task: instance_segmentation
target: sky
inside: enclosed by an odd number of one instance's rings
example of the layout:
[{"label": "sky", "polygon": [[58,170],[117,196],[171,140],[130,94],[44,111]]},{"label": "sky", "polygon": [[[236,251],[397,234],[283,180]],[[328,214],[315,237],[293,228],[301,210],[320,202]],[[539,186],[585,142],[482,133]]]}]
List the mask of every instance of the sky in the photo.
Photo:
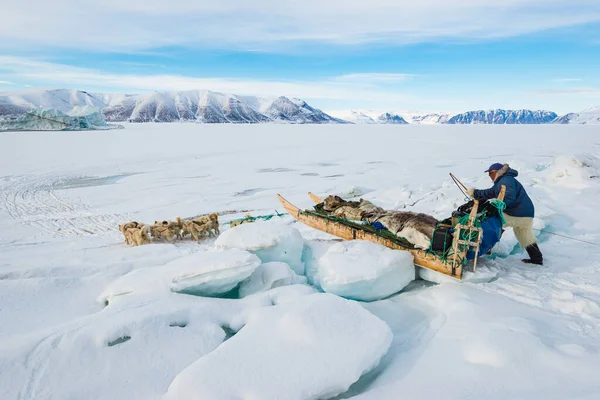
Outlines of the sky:
[{"label": "sky", "polygon": [[222,0],[52,0],[3,0],[0,15],[0,91],[14,91],[33,88],[67,88],[98,92],[138,93],[156,91],[203,89],[243,95],[298,97],[323,110],[361,109],[456,112],[479,109],[546,109],[562,114],[600,105],[600,0],[433,0],[407,1],[395,0],[345,1]]}]

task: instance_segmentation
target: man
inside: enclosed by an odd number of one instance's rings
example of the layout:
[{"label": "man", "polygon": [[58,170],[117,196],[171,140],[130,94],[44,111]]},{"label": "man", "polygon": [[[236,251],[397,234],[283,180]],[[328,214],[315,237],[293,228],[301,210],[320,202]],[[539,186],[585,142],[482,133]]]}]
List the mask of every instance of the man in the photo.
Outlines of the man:
[{"label": "man", "polygon": [[534,207],[532,202],[521,183],[515,179],[518,175],[517,171],[510,168],[508,164],[494,163],[485,171],[494,183],[490,189],[480,190],[471,188],[467,190],[468,194],[475,199],[481,201],[497,198],[503,184],[506,188],[504,200],[506,207],[504,214],[506,225],[512,227],[517,238],[521,246],[527,251],[529,258],[521,260],[525,263],[543,265],[543,256],[538,246],[532,229],[534,213]]}]

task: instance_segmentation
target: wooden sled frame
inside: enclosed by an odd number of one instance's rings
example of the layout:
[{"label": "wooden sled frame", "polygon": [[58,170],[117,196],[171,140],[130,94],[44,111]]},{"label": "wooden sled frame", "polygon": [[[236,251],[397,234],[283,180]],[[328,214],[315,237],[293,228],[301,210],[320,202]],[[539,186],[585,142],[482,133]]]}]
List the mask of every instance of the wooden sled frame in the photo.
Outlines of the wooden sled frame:
[{"label": "wooden sled frame", "polygon": [[[427,251],[413,248],[402,244],[401,240],[394,240],[343,222],[309,211],[303,211],[298,208],[278,194],[278,199],[282,205],[291,216],[308,226],[347,240],[365,240],[381,244],[391,249],[407,251],[411,252],[414,258],[414,265],[432,270],[458,279],[462,278],[464,261],[469,250],[473,250],[475,254],[479,254],[479,247],[482,235],[482,230],[474,225],[479,202],[476,199],[467,223],[463,225],[456,225],[452,245],[452,249],[447,257],[443,259]],[[473,232],[478,232],[477,241],[473,242],[460,239],[461,233],[466,231],[469,238]],[[322,203],[321,198],[309,192],[308,194],[315,203]],[[498,199],[503,200],[505,188],[503,185]],[[477,257],[475,257],[472,269],[476,270]]]}]

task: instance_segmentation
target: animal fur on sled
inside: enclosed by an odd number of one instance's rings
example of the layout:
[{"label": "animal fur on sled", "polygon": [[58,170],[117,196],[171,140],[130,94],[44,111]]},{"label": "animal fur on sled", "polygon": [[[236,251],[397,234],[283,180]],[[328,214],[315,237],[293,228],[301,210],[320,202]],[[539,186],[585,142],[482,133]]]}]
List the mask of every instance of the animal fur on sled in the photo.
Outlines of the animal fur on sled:
[{"label": "animal fur on sled", "polygon": [[339,218],[343,218],[351,220],[362,220],[370,223],[379,222],[385,226],[389,231],[397,236],[405,238],[416,247],[422,249],[428,249],[436,226],[438,222],[435,218],[425,214],[419,213],[400,211],[388,211],[381,208],[366,200],[362,199],[358,202],[348,202],[337,196],[329,196],[324,200],[322,209],[331,215]]}]

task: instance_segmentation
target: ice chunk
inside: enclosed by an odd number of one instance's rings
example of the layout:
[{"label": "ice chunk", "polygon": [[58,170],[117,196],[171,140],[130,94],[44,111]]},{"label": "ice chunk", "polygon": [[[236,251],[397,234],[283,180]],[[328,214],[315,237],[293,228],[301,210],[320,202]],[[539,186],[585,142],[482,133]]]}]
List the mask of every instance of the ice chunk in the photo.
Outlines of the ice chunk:
[{"label": "ice chunk", "polygon": [[597,171],[590,162],[583,161],[573,156],[560,155],[562,156],[556,156],[551,167],[548,172],[547,182],[566,187],[581,189],[589,186],[591,178],[598,175]]},{"label": "ice chunk", "polygon": [[252,294],[269,290],[277,287],[298,284],[306,284],[307,280],[305,276],[298,276],[286,263],[280,262],[272,262],[259,265],[249,278],[240,284],[239,293],[240,297],[245,297]]},{"label": "ice chunk", "polygon": [[249,251],[255,254],[264,262],[278,261],[287,263],[297,274],[304,275],[304,264],[302,261],[302,257],[304,242],[302,237],[298,230],[283,223],[276,221],[258,221],[250,224],[243,224],[228,230],[221,234],[215,243],[217,247],[229,249],[237,248]]},{"label": "ice chunk", "polygon": [[389,348],[393,336],[388,325],[357,304],[329,294],[319,293],[303,297],[301,300],[259,310],[242,330],[214,351],[198,360],[178,375],[173,381],[166,395],[166,399],[201,399],[205,400],[238,399],[319,399],[330,398],[344,392],[366,372],[376,367]]},{"label": "ice chunk", "polygon": [[334,244],[319,260],[315,280],[324,291],[348,298],[359,300],[368,301],[384,298],[401,290],[415,278],[415,267],[413,263],[413,257],[410,252],[393,250],[378,244],[366,241],[348,241]]},{"label": "ice chunk", "polygon": [[203,296],[216,296],[226,293],[234,288],[242,281],[248,278],[261,263],[257,256],[242,250],[235,249],[221,252],[197,252],[185,257],[177,259],[162,266],[137,269],[121,277],[112,283],[101,295],[98,300],[102,302],[110,302],[114,297],[134,293],[142,293],[168,291],[180,292]]}]

